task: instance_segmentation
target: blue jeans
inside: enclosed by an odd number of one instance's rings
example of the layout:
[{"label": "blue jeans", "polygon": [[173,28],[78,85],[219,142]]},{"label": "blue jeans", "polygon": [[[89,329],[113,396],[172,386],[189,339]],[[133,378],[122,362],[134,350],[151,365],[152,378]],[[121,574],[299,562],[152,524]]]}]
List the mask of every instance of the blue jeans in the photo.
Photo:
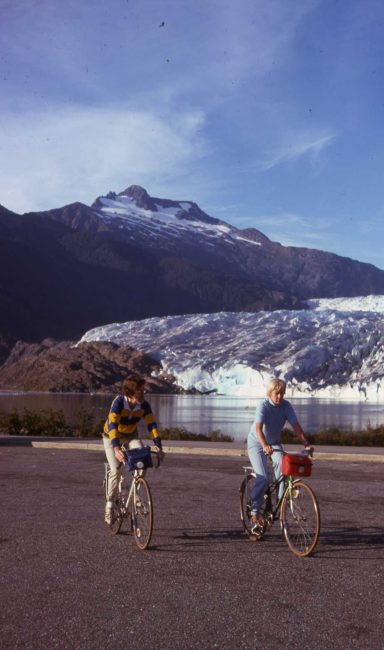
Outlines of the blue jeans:
[{"label": "blue jeans", "polygon": [[[256,479],[251,493],[252,503],[251,515],[256,515],[259,513],[264,495],[269,482],[269,464],[270,462],[259,443],[255,444],[248,443],[248,452],[249,458],[256,475]],[[283,455],[283,449],[281,445],[273,445],[274,452],[272,456],[273,469],[276,480],[281,477],[281,466]],[[279,499],[282,495],[284,490],[284,482],[281,482],[279,489]]]}]

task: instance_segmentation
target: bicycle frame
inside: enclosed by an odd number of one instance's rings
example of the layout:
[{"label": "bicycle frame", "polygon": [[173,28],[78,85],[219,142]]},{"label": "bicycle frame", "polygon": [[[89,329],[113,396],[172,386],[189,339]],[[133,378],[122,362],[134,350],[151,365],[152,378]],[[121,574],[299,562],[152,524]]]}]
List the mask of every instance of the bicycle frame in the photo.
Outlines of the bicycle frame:
[{"label": "bicycle frame", "polygon": [[[286,492],[292,490],[294,484],[301,481],[300,477],[295,479],[291,476],[280,476],[279,478],[274,480],[268,484],[264,497],[265,502],[264,512],[265,512],[272,516],[271,521],[266,521],[269,527],[277,518]],[[252,466],[243,466],[245,478],[249,475],[256,477],[256,474]],[[246,483],[245,490],[246,498],[246,503],[249,503],[251,496],[248,492],[248,483]],[[277,496],[281,484],[286,484],[280,497]],[[275,507],[273,507],[273,495],[275,495],[276,499]]]},{"label": "bicycle frame", "polygon": [[[135,497],[136,496],[136,492],[137,480],[139,476],[143,476],[144,474],[143,470],[134,469],[130,487],[128,494],[126,497],[125,506],[127,506],[132,495]],[[119,490],[124,499],[124,482],[126,477],[123,475],[120,480]],[[126,472],[127,474],[127,469]]]}]

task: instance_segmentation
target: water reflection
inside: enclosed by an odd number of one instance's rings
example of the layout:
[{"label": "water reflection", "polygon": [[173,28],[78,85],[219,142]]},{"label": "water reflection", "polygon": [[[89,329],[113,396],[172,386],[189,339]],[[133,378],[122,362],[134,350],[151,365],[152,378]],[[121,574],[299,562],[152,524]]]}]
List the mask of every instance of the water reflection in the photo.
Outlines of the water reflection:
[{"label": "water reflection", "polygon": [[[159,425],[165,427],[183,427],[192,432],[206,434],[213,430],[219,430],[223,433],[233,436],[235,440],[242,441],[247,437],[258,399],[225,396],[155,395],[147,395],[148,399],[151,403]],[[293,398],[290,400],[305,431],[314,432],[323,427],[334,426],[347,430],[356,431],[364,429],[369,425],[375,427],[384,424],[384,403],[349,403],[315,399]],[[96,421],[104,419],[108,412],[113,396],[96,394],[48,394],[34,393],[22,394],[0,393],[0,410],[5,411],[22,410],[24,407],[37,410],[49,409],[62,410],[69,423],[75,424],[77,420],[77,412],[82,409],[93,412]]]}]

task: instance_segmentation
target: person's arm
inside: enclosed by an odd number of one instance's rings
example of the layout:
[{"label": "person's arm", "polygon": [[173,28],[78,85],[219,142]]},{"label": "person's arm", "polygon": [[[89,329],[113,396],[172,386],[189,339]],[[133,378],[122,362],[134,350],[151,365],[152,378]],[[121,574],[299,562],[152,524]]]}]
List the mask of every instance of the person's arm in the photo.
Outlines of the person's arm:
[{"label": "person's arm", "polygon": [[298,420],[295,412],[290,402],[285,402],[286,416],[287,421],[289,422],[297,436],[301,441],[306,448],[311,446],[307,439],[305,434]]},{"label": "person's arm", "polygon": [[119,436],[118,427],[124,402],[122,397],[118,396],[113,402],[109,413],[108,418],[107,432],[111,442],[116,458],[120,463],[125,461],[125,456],[122,450]]},{"label": "person's arm", "polygon": [[273,450],[271,446],[266,441],[265,436],[263,432],[263,424],[260,422],[256,422],[256,434],[265,454],[270,455],[272,454]]},{"label": "person's arm", "polygon": [[152,437],[157,452],[161,453],[161,460],[164,455],[162,448],[162,443],[161,439],[154,416],[152,412],[150,404],[147,402],[145,402],[144,409],[145,411],[144,420],[147,426],[149,432]]},{"label": "person's arm", "polygon": [[298,437],[302,442],[304,446],[305,447],[309,447],[311,446],[308,440],[307,439],[305,434],[298,421],[296,423],[292,425],[294,431]]}]

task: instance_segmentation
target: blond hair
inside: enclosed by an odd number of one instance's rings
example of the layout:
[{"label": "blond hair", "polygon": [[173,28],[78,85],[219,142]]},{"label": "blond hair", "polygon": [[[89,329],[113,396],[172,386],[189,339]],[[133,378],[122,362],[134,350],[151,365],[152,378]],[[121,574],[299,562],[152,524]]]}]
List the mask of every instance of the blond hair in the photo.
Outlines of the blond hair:
[{"label": "blond hair", "polygon": [[275,391],[284,395],[286,390],[286,383],[283,379],[273,378],[269,383],[267,389],[267,396],[270,397],[271,393]]}]

